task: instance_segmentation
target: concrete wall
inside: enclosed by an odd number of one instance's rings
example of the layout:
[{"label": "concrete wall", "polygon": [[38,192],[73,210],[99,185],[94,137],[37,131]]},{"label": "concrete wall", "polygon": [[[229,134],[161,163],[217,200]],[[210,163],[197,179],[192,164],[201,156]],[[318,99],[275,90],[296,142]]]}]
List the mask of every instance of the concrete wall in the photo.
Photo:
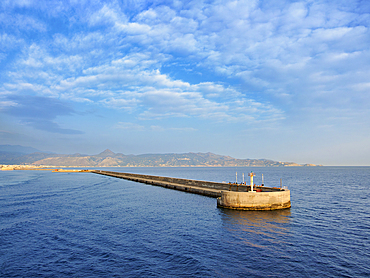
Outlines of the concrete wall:
[{"label": "concrete wall", "polygon": [[217,205],[220,207],[233,209],[248,210],[271,210],[289,208],[291,207],[290,198],[290,190],[285,189],[277,192],[245,192],[223,191],[221,193],[221,197],[217,199]]}]

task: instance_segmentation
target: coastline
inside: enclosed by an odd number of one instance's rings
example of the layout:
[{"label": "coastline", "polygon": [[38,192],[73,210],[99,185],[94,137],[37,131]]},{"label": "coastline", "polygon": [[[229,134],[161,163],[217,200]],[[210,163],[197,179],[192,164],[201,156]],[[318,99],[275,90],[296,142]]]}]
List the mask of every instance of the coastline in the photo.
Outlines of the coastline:
[{"label": "coastline", "polygon": [[51,170],[55,171],[61,168],[93,168],[97,167],[102,168],[122,168],[141,167],[145,168],[164,167],[172,168],[185,167],[190,168],[201,167],[205,168],[212,167],[221,167],[219,168],[228,167],[264,167],[268,168],[295,167],[325,167],[322,165],[307,164],[303,165],[286,165],[272,166],[248,165],[250,166],[242,165],[195,165],[144,165],[124,165],[126,166],[118,165],[108,165],[100,166],[102,165],[88,166],[75,165],[70,166],[60,165],[21,165],[13,164],[15,165],[0,164],[0,170],[4,171],[15,170]]}]

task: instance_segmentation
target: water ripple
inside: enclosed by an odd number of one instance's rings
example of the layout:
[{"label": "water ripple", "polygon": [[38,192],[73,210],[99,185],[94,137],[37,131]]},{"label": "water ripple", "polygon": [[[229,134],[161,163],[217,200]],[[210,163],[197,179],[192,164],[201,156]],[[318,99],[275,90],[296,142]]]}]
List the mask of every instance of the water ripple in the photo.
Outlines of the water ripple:
[{"label": "water ripple", "polygon": [[[370,235],[369,197],[370,189],[370,167],[348,167],[342,168],[328,167],[300,168],[254,168],[255,172],[264,172],[266,183],[279,183],[281,176],[292,191],[292,209],[264,212],[240,211],[217,209],[215,199],[92,174],[68,174],[34,171],[13,171],[0,173],[0,277],[210,277],[368,277],[370,273],[369,263]],[[221,181],[235,176],[235,168],[159,168],[132,168],[132,172]],[[245,173],[250,169],[241,168]]]}]

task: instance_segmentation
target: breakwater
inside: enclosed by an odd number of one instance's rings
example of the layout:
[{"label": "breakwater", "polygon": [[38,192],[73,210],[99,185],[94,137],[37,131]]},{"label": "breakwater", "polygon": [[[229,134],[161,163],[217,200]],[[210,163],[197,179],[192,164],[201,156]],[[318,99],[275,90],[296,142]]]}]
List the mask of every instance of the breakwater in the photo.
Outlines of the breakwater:
[{"label": "breakwater", "polygon": [[221,196],[221,190],[229,190],[230,185],[223,183],[193,180],[168,177],[157,176],[137,174],[127,173],[123,173],[108,171],[95,170],[90,172],[94,173],[114,177],[152,185],[187,192],[216,198]]},{"label": "breakwater", "polygon": [[206,181],[157,176],[139,174],[125,173],[97,170],[93,170],[90,172],[94,173],[128,180],[162,187],[206,196],[217,198],[217,205],[224,208],[246,210],[270,210],[290,208],[290,191],[286,189],[276,188],[272,187],[254,186],[256,191],[253,190],[250,185],[242,184],[222,183]]}]

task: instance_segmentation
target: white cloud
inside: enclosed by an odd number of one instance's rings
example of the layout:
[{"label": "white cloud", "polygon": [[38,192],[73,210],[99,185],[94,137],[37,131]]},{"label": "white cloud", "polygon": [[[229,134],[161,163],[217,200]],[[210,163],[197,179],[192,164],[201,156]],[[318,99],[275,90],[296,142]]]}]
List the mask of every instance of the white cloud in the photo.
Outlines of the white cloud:
[{"label": "white cloud", "polygon": [[145,24],[141,24],[134,22],[132,23],[123,24],[119,23],[116,23],[116,28],[120,31],[122,31],[130,35],[135,35],[146,34],[150,32],[151,31],[151,27]]},{"label": "white cloud", "polygon": [[4,0],[1,2],[1,6],[4,8],[10,8],[21,7],[19,8],[27,7],[31,6],[34,2],[33,0]]},{"label": "white cloud", "polygon": [[116,9],[110,8],[107,4],[103,4],[105,5],[99,10],[90,15],[88,20],[89,24],[93,26],[98,25],[104,25],[108,23],[109,23],[113,24],[119,20],[127,21],[126,17],[119,16],[115,10]]},{"label": "white cloud", "polygon": [[[18,91],[31,90],[38,94],[59,96],[61,99],[79,102],[100,104],[115,109],[123,109],[130,113],[134,111],[141,111],[139,115],[141,119],[176,117],[198,117],[220,121],[257,121],[258,113],[265,114],[267,110],[274,119],[276,111],[265,105],[262,112],[255,105],[253,117],[246,115],[241,108],[239,100],[246,99],[242,94],[233,88],[211,82],[205,82],[194,84],[171,78],[166,74],[162,73],[157,67],[171,58],[162,54],[154,54],[146,52],[131,53],[114,60],[103,60],[100,64],[92,63],[90,55],[82,52],[69,56],[63,53],[57,56],[53,56],[42,46],[32,44],[22,59],[18,60],[18,64],[22,66],[22,71],[10,72],[9,76],[17,77],[18,83],[6,85],[8,89]],[[55,36],[56,41],[65,46],[69,45],[67,37]],[[92,64],[92,67],[86,67],[86,64]],[[75,40],[75,35],[72,39],[72,45]],[[253,99],[248,102],[253,103]]]},{"label": "white cloud", "polygon": [[36,32],[43,32],[47,31],[47,27],[46,26],[43,22],[36,19],[35,18],[23,15],[17,15],[13,17],[7,15],[5,21],[4,18],[4,14],[0,15],[0,20],[4,26],[7,26],[7,29],[11,29],[15,28],[21,30]]},{"label": "white cloud", "polygon": [[125,98],[118,96],[115,97],[107,98],[100,101],[102,104],[108,107],[118,109],[124,109],[129,112],[131,112],[135,110],[140,103],[140,101],[135,97],[131,97]]},{"label": "white cloud", "polygon": [[5,108],[13,106],[17,106],[18,104],[16,102],[7,100],[8,101],[1,101],[0,99],[0,111]]},{"label": "white cloud", "polygon": [[129,122],[119,122],[113,127],[116,129],[130,130],[134,130],[141,131],[145,129],[145,127],[141,125]]},{"label": "white cloud", "polygon": [[[350,101],[353,106],[360,105],[361,95],[367,88],[369,54],[364,51],[369,42],[369,31],[365,21],[361,22],[349,8],[340,4],[305,1],[290,3],[277,2],[273,5],[265,6],[263,2],[256,1],[217,1],[211,4],[197,1],[170,5],[151,5],[149,9],[143,9],[143,3],[133,5],[134,11],[131,15],[115,1],[102,4],[98,2],[84,14],[76,14],[77,19],[69,24],[76,24],[79,15],[84,27],[77,32],[66,32],[54,33],[51,41],[40,41],[25,48],[23,55],[15,61],[13,69],[8,72],[8,80],[2,86],[14,91],[30,90],[38,94],[47,94],[78,102],[91,103],[130,112],[136,111],[141,118],[188,117],[198,117],[220,121],[243,121],[252,122],[281,120],[288,115],[282,111],[287,107],[296,105],[304,107],[308,105],[328,106],[347,101],[346,90],[353,90]],[[193,71],[208,71],[213,78],[190,82],[185,75],[177,77],[170,72],[165,73],[164,65],[180,65],[183,60],[190,61]],[[0,39],[2,45],[23,40],[4,33]],[[28,26],[33,26],[40,31],[48,30],[36,19],[28,18]],[[70,11],[70,7],[60,6],[59,10]],[[224,82],[214,82],[219,75]],[[356,25],[350,24],[356,19]],[[311,101],[305,101],[308,95]]]},{"label": "white cloud", "polygon": [[24,40],[13,35],[5,33],[1,33],[3,34],[0,34],[0,51],[9,51],[10,49],[14,49],[20,47],[24,42]]},{"label": "white cloud", "polygon": [[168,131],[185,132],[193,132],[197,131],[197,129],[190,127],[165,127],[156,125],[152,125],[151,127],[150,125],[150,129],[154,131],[160,131],[158,132]]}]

